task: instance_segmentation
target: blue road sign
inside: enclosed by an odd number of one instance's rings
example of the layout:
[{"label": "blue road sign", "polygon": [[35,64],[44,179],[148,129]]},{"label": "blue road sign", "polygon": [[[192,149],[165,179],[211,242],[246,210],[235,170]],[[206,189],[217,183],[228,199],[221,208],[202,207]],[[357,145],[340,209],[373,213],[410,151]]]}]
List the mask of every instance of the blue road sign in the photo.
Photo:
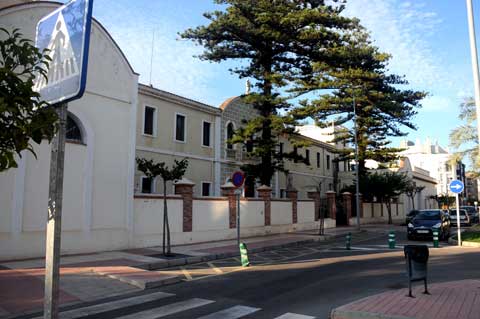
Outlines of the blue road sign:
[{"label": "blue road sign", "polygon": [[237,171],[233,173],[232,178],[232,182],[237,188],[242,186],[244,182],[245,178],[245,176],[243,172],[241,171]]},{"label": "blue road sign", "polygon": [[449,187],[450,191],[457,194],[462,192],[464,189],[464,185],[462,181],[458,180],[452,180],[449,185]]},{"label": "blue road sign", "polygon": [[41,19],[37,24],[36,37],[36,47],[41,50],[45,49],[49,50],[48,54],[51,59],[47,73],[47,79],[38,76],[34,85],[34,90],[40,93],[42,99],[52,104],[62,102],[67,102],[81,97],[85,90],[87,74],[88,56],[92,14],[93,0],[72,0]]}]

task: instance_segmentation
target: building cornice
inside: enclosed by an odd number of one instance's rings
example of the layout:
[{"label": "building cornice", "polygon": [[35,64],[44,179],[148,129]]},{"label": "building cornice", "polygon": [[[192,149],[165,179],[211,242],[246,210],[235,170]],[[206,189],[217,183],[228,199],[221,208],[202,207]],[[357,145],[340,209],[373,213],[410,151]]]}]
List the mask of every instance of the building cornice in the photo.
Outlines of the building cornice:
[{"label": "building cornice", "polygon": [[139,84],[139,94],[143,94],[152,97],[160,99],[168,102],[172,102],[177,104],[183,106],[217,116],[221,115],[221,110],[215,107],[196,101],[165,91],[143,84]]}]

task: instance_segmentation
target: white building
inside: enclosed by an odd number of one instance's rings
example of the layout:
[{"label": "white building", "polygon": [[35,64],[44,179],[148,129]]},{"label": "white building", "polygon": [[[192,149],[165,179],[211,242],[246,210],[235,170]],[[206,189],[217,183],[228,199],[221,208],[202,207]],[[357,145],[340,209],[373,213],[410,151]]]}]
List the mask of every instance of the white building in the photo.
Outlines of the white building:
[{"label": "white building", "polygon": [[[84,97],[68,104],[68,129],[66,145],[62,229],[62,246],[64,252],[87,252],[123,248],[128,246],[133,217],[133,199],[135,144],[135,120],[137,105],[138,77],[115,42],[97,20],[92,23],[87,85]],[[37,256],[44,252],[47,211],[50,156],[50,145],[44,141],[40,146],[36,146],[37,159],[28,153],[23,154],[16,169],[12,169],[0,174],[0,255],[2,259]],[[61,5],[53,2],[41,2],[7,1],[7,4],[19,4],[7,7],[0,3],[0,26],[10,30],[18,27],[25,38],[34,39],[36,24],[40,19]]]},{"label": "white building", "polygon": [[455,170],[449,162],[451,155],[448,150],[440,146],[437,141],[433,144],[428,137],[423,144],[418,138],[415,143],[405,140],[400,143],[400,148],[406,149],[399,154],[402,156],[408,158],[412,166],[421,168],[430,172],[430,176],[434,178],[437,182],[437,195],[446,194],[448,191],[448,183],[454,178],[456,173]]}]

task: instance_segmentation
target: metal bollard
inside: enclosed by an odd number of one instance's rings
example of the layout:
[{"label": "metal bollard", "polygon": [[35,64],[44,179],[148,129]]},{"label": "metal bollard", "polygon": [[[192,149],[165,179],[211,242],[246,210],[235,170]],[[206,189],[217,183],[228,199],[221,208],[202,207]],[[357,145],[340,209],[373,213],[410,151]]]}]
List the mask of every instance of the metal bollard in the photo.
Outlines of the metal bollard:
[{"label": "metal bollard", "polygon": [[432,232],[433,236],[433,247],[435,248],[439,248],[439,229],[437,228],[433,228]]},{"label": "metal bollard", "polygon": [[349,250],[351,249],[351,233],[349,232],[346,236],[346,249]]},{"label": "metal bollard", "polygon": [[395,237],[395,233],[394,231],[390,231],[389,234],[389,240],[388,238],[389,248],[391,249],[395,249],[396,242]]}]

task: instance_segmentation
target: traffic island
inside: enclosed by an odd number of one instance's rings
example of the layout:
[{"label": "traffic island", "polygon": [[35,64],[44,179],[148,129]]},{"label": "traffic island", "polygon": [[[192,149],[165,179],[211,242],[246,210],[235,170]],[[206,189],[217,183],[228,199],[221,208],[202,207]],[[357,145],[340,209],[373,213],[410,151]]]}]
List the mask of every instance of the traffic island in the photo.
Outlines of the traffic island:
[{"label": "traffic island", "polygon": [[442,318],[470,319],[477,319],[480,312],[480,305],[478,301],[480,297],[480,280],[462,280],[428,285],[430,294],[423,294],[423,287],[417,285],[413,290],[416,298],[412,298],[408,297],[408,289],[401,289],[393,291],[389,291],[358,300],[332,310],[330,318],[335,319],[413,319],[437,319],[439,315],[439,309],[442,309]]},{"label": "traffic island", "polygon": [[[480,247],[480,225],[476,225],[469,229],[462,232],[461,234],[461,238],[462,240],[461,245],[467,247]],[[451,237],[450,237],[448,241],[448,243],[454,245],[458,245],[457,236],[455,235]]]}]

